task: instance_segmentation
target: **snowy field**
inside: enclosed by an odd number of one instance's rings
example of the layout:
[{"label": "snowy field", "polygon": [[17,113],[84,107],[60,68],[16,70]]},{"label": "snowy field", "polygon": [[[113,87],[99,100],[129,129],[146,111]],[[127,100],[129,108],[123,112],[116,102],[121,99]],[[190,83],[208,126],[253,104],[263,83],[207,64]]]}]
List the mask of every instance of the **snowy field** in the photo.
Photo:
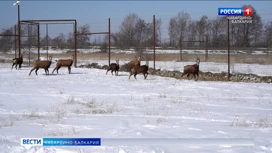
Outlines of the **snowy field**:
[{"label": "snowy field", "polygon": [[[136,80],[132,78],[128,81],[128,73],[120,72],[120,76],[105,75],[106,70],[76,68],[72,68],[72,74],[68,74],[67,68],[61,68],[58,75],[44,75],[44,70],[40,69],[37,76],[33,73],[29,76],[30,67],[24,67],[20,70],[11,70],[11,64],[0,64],[0,153],[7,153],[181,153],[251,153],[265,153],[272,152],[272,84],[260,83],[207,82],[199,81],[178,80],[149,75],[145,81],[142,75],[138,75]],[[167,144],[163,145],[137,145],[133,146],[121,145],[116,146],[106,145],[95,147],[36,147],[28,148],[20,146],[20,139],[24,137],[32,137],[36,138],[49,137],[77,138],[81,137],[102,138],[204,138],[208,139],[213,138],[247,138],[253,141],[253,146],[226,145],[212,145],[206,146],[194,144],[188,146]],[[50,73],[55,65],[51,65]]]}]

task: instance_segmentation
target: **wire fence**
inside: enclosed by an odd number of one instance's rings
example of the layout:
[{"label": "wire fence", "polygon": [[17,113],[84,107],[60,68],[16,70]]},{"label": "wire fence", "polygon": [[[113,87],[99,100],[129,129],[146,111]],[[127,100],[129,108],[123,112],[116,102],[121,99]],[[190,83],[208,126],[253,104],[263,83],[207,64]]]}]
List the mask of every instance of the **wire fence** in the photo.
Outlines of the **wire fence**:
[{"label": "wire fence", "polygon": [[[154,44],[143,45],[139,47],[132,46],[128,46],[125,48],[116,47],[113,43],[113,38],[109,35],[111,27],[110,28],[110,20],[108,23],[104,23],[101,31],[92,31],[88,34],[91,38],[89,44],[83,48],[74,45],[73,39],[70,44],[61,45],[57,43],[49,45],[47,41],[38,36],[37,33],[40,30],[37,24],[21,24],[21,47],[22,53],[27,60],[26,65],[31,66],[34,60],[41,59],[48,59],[49,55],[53,56],[53,59],[70,58],[75,52],[74,47],[76,50],[77,56],[74,58],[79,65],[89,64],[95,62],[104,61],[113,62],[117,59],[119,59],[121,64],[124,64],[131,60],[135,60],[138,55],[142,56],[142,61],[153,61],[154,63],[150,62],[150,68],[176,70],[182,71],[184,66],[188,64],[194,64],[196,59],[200,59],[201,62],[200,67],[200,71],[217,73],[226,72],[230,69],[230,74],[245,73],[250,74],[250,73],[262,75],[272,75],[272,70],[271,66],[272,62],[272,47],[268,45],[262,47],[245,47],[235,48],[230,45],[230,63],[228,63],[228,55],[227,40],[220,39],[220,43],[225,45],[218,47],[213,47],[208,37],[204,36],[202,40],[190,41],[186,40],[180,41],[180,44],[170,45],[162,42],[162,38],[165,38],[165,34],[159,36]],[[0,36],[0,38],[7,37],[11,37],[13,44],[11,49],[16,56],[18,44],[16,44],[15,34],[14,36]],[[167,27],[162,26],[160,31],[167,31]],[[70,31],[74,37],[74,29],[72,28]],[[48,33],[52,33],[51,30],[53,31],[52,26]],[[95,35],[99,33],[104,35]],[[103,25],[99,24],[100,28]],[[103,64],[110,64],[104,62]],[[111,38],[109,42],[109,37]],[[157,66],[155,67],[155,62]]]}]

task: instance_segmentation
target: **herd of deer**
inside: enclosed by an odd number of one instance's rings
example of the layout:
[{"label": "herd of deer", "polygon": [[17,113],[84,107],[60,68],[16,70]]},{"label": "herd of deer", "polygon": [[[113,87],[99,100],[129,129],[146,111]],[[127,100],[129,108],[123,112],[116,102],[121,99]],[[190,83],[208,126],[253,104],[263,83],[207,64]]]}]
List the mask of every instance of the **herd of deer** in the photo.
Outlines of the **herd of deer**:
[{"label": "herd of deer", "polygon": [[[129,78],[129,80],[131,76],[134,75],[135,80],[136,79],[136,75],[141,73],[143,74],[145,79],[147,78],[148,74],[148,61],[146,61],[146,65],[140,65],[140,57],[137,57],[139,58],[135,61],[131,61],[128,63],[127,64],[127,71],[130,73]],[[118,75],[119,67],[120,67],[119,64],[119,60],[116,60],[116,63],[112,63],[110,64],[108,69],[107,70],[106,75],[110,69],[113,76],[113,71],[114,71],[116,76]]]},{"label": "herd of deer", "polygon": [[[135,80],[137,74],[142,74],[144,75],[144,79],[146,79],[149,73],[148,74],[149,64],[147,60],[145,65],[141,65],[141,58],[139,57],[138,56],[137,60],[128,62],[127,65],[127,70],[129,73],[129,80],[132,75],[134,75]],[[44,69],[47,76],[49,74],[49,70],[48,70],[52,62],[52,55],[51,57],[50,55],[49,60],[38,60],[34,61],[33,67],[30,71],[29,75],[31,75],[31,74],[34,69],[37,76],[37,72],[40,68]],[[198,58],[195,65],[188,65],[184,66],[184,68],[182,76],[186,75],[187,73],[187,77],[189,80],[189,74],[193,74],[195,79],[198,80],[199,74],[199,65],[200,61]],[[62,67],[68,67],[68,71],[70,75],[71,71],[71,67],[73,63],[73,57],[74,59],[73,55],[71,59],[62,59],[56,60],[56,67],[53,69],[52,74],[53,74],[55,70],[56,70],[58,74],[58,70]],[[106,76],[107,75],[108,71],[111,71],[112,76],[114,71],[117,77],[118,76],[119,68],[120,68],[119,64],[119,60],[116,60],[116,63],[111,63],[108,68],[106,72]],[[15,66],[16,70],[18,65],[20,70],[23,62],[23,56],[21,55],[20,54],[19,58],[14,58],[12,61],[12,70],[15,64]]]},{"label": "herd of deer", "polygon": [[[130,73],[129,78],[130,80],[130,78],[133,74],[135,79],[136,79],[136,75],[142,73],[144,75],[144,79],[146,79],[149,73],[148,72],[148,62],[147,60],[145,65],[140,65],[140,57],[137,57],[139,58],[135,61],[131,61],[128,63],[127,64],[127,71]],[[197,59],[196,62],[196,64],[192,65],[188,65],[184,66],[184,68],[183,72],[182,77],[187,74],[187,78],[189,79],[190,74],[193,74],[195,79],[198,80],[199,74],[199,67],[200,59]],[[111,63],[108,69],[107,70],[106,74],[109,72],[107,71],[111,71],[111,72],[113,76],[113,70],[115,73],[115,75],[118,75],[119,67],[119,60],[116,60],[116,63]],[[197,79],[196,77],[197,75]]]},{"label": "herd of deer", "polygon": [[[52,55],[51,57],[50,55],[49,60],[38,60],[34,61],[33,67],[30,71],[29,75],[31,75],[32,71],[35,70],[36,75],[38,75],[37,72],[40,68],[42,68],[46,71],[45,72],[47,76],[49,74],[49,70],[48,70],[52,62]],[[68,67],[68,71],[70,75],[71,71],[71,67],[73,63],[73,55],[71,59],[62,59],[56,60],[56,66],[52,72],[52,75],[56,69],[57,73],[58,73],[58,70],[62,67]],[[23,56],[21,55],[20,54],[19,58],[14,58],[12,61],[13,65],[12,66],[12,70],[14,65],[15,65],[16,70],[18,65],[19,65],[19,67],[18,69],[21,69],[21,66],[23,62]]]}]

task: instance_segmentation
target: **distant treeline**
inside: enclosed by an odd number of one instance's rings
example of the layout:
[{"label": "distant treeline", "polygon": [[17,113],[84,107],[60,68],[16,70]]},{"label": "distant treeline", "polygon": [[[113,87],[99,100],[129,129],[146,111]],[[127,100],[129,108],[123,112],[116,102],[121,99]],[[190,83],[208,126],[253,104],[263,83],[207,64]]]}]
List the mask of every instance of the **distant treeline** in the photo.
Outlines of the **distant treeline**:
[{"label": "distant treeline", "polygon": [[[168,21],[168,34],[167,39],[162,39],[162,19],[155,19],[156,27],[155,33],[156,37],[156,46],[169,47],[177,49],[181,40],[185,41],[207,41],[208,48],[225,48],[227,45],[227,33],[228,21],[227,17],[218,17],[214,19],[209,19],[208,16],[203,15],[199,20],[192,20],[189,13],[182,11],[175,16],[171,17]],[[263,21],[261,17],[252,6],[245,5],[241,7],[252,7],[253,10],[252,23],[244,23],[230,24],[230,43],[231,47],[266,47],[271,45],[272,41],[272,21]],[[120,24],[119,31],[111,34],[111,45],[121,49],[134,48],[141,48],[153,46],[153,22],[147,22],[134,13],[129,13]],[[83,35],[91,31],[90,25],[85,24],[77,29],[80,34],[77,38],[77,42],[78,48],[87,48],[91,46],[101,46],[101,51],[107,51],[108,36],[104,34],[102,40],[91,39],[92,35]],[[49,37],[47,35],[40,39],[40,45],[43,46],[49,45],[50,46],[56,46],[61,49],[68,48],[74,48],[74,39],[73,32],[71,32],[66,35],[61,33],[54,38]],[[14,37],[6,36],[2,36],[0,39],[0,51],[7,51],[15,47],[15,41]],[[21,34],[25,36],[29,35],[33,36],[37,35],[37,26],[26,26],[22,25],[21,30]],[[28,47],[37,46],[37,37],[23,37],[21,43],[23,47]],[[3,29],[1,33],[6,35],[10,34],[14,34],[14,26],[7,29]],[[186,43],[187,47],[198,45],[206,46],[206,43],[191,43]]]}]

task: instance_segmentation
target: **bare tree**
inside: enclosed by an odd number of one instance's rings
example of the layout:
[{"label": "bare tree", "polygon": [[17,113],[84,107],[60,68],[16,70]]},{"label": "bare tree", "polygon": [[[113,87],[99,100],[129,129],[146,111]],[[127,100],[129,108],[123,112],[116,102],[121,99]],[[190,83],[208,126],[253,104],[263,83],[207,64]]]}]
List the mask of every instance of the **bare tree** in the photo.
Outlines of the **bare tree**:
[{"label": "bare tree", "polygon": [[113,44],[117,47],[119,47],[120,49],[124,49],[128,46],[125,44],[126,43],[121,41],[122,39],[122,34],[121,36],[120,32],[112,34],[111,35],[113,41]]},{"label": "bare tree", "polygon": [[178,36],[176,32],[176,28],[177,24],[175,19],[173,18],[171,18],[169,22],[168,30],[169,40],[170,38],[169,42],[170,44],[168,45],[173,46],[177,45],[176,44],[176,40]]},{"label": "bare tree", "polygon": [[[14,40],[14,37],[10,36],[4,36],[0,37],[0,51],[6,52],[12,48]],[[13,33],[14,29],[12,26],[11,28],[5,29],[2,30],[4,31],[0,34],[5,35],[11,35],[15,33]]]},{"label": "bare tree", "polygon": [[269,46],[272,45],[272,21],[265,23],[264,29],[264,33],[265,41],[268,41],[268,44]]},{"label": "bare tree", "polygon": [[206,16],[202,16],[200,20],[198,22],[197,20],[197,25],[198,39],[199,41],[203,41],[204,38],[203,37],[207,31],[208,23],[208,17]]},{"label": "bare tree", "polygon": [[36,24],[21,24],[21,36],[29,36],[27,37],[21,37],[21,47],[25,47],[31,49],[29,48],[36,47],[38,46],[38,25]]},{"label": "bare tree", "polygon": [[90,35],[87,34],[90,33],[90,26],[86,24],[84,25],[79,27],[78,29],[78,33],[79,35],[77,37],[77,41],[79,48],[87,48],[89,46],[90,42]]},{"label": "bare tree", "polygon": [[263,40],[260,39],[263,31],[263,22],[261,21],[261,17],[260,15],[256,13],[256,15],[255,13],[253,17],[252,28],[252,32],[251,36],[254,36],[253,41],[252,43],[251,41],[251,44],[255,44],[255,46],[261,41]]},{"label": "bare tree", "polygon": [[103,41],[100,45],[100,49],[102,53],[106,53],[108,50],[108,35],[105,35],[103,39]]},{"label": "bare tree", "polygon": [[218,17],[213,20],[210,21],[210,33],[209,37],[211,42],[210,43],[211,46],[214,47],[224,47],[228,44],[226,42],[227,40],[227,36],[226,32],[227,26],[227,18],[225,17]]},{"label": "bare tree", "polygon": [[155,22],[156,28],[155,26],[156,30],[155,28],[156,32],[155,31],[156,39],[157,44],[155,45],[158,45],[162,43],[161,36],[161,30],[162,20],[160,19],[156,19]]},{"label": "bare tree", "polygon": [[[191,41],[196,41],[197,39],[197,22],[195,21],[190,21],[188,25],[188,40]],[[193,46],[191,45],[193,44],[188,42],[188,46]]]},{"label": "bare tree", "polygon": [[190,21],[190,15],[188,13],[181,11],[183,12],[179,12],[177,16],[170,19],[169,26],[169,32],[170,42],[172,43],[177,47],[179,41],[184,40],[186,37],[187,39],[188,31],[188,25]]},{"label": "bare tree", "polygon": [[140,19],[137,14],[133,13],[130,13],[123,21],[120,27],[120,31],[119,38],[122,41],[127,45],[125,46],[135,46],[136,44],[135,40],[136,34],[136,26],[138,22],[143,22],[138,20],[140,20]]},{"label": "bare tree", "polygon": [[51,43],[52,39],[51,40],[50,36],[46,35],[41,39],[40,43],[42,46],[46,46],[44,48],[48,47],[45,45],[49,44],[47,45],[50,46],[52,42]]},{"label": "bare tree", "polygon": [[[153,39],[153,23],[151,22],[146,22],[142,19],[136,14],[134,13],[130,13],[123,21],[120,27],[120,31],[119,32],[112,35],[113,41],[115,45],[123,49],[125,48],[134,47],[138,50],[136,51],[141,51],[143,47],[148,47],[152,45]],[[160,32],[161,20],[156,20],[156,38],[160,40]]]},{"label": "bare tree", "polygon": [[[135,27],[135,35],[136,37],[135,42],[136,42],[135,46],[142,47],[146,46],[144,47],[152,46],[153,38],[153,24],[151,23],[146,23],[144,20],[140,19],[137,23]],[[155,33],[157,36],[157,38],[156,36],[157,40],[158,34],[159,29],[156,28],[156,32]]]},{"label": "bare tree", "polygon": [[60,33],[57,37],[52,40],[53,44],[54,45],[59,47],[57,48],[64,49],[65,47],[65,41],[66,43],[65,35],[62,33]]},{"label": "bare tree", "polygon": [[251,7],[253,12],[252,17],[252,23],[247,23],[231,24],[231,28],[232,38],[234,40],[234,44],[233,45],[237,47],[249,47],[251,46],[258,41],[261,35],[262,31],[262,23],[261,18],[260,16],[252,6],[248,5],[244,5],[243,7]]},{"label": "bare tree", "polygon": [[74,48],[74,33],[73,32],[69,32],[67,38],[66,43],[68,48],[70,49]]},{"label": "bare tree", "polygon": [[[139,19],[136,24],[135,27],[135,45],[139,46],[143,46],[143,43],[147,41],[146,40],[148,39],[148,34],[144,32],[148,31],[147,30],[147,26],[148,27],[144,20],[140,19]],[[149,30],[149,34],[150,36],[150,32]]]}]

